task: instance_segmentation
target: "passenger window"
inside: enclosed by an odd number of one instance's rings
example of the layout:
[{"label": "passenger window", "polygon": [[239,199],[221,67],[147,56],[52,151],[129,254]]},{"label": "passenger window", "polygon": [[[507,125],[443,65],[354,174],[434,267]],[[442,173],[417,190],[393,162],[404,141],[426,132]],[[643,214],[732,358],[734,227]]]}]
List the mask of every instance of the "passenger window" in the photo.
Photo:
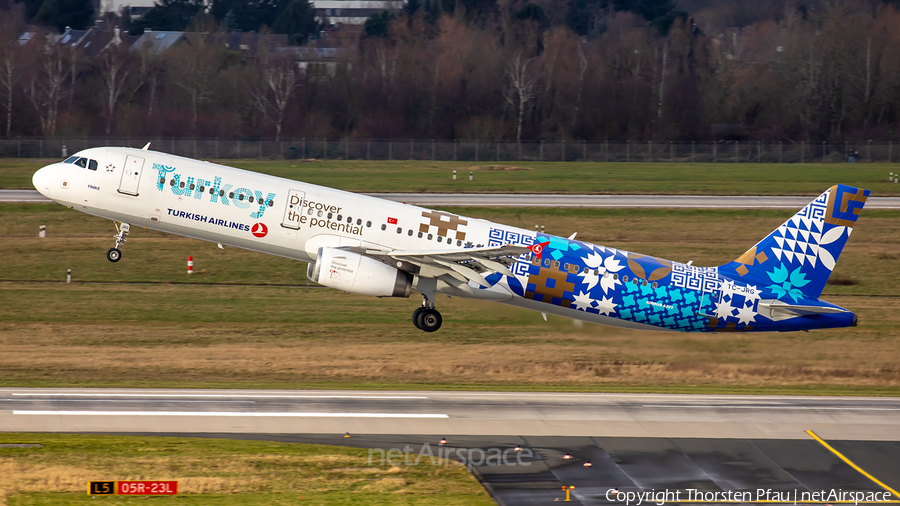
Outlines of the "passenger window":
[{"label": "passenger window", "polygon": [[241,201],[245,200],[244,199],[244,194],[239,194],[238,200]]},{"label": "passenger window", "polygon": [[648,285],[648,281],[644,280],[642,282],[642,286],[646,287]]},{"label": "passenger window", "polygon": [[98,167],[98,162],[95,160],[89,160],[89,164],[88,166],[89,170],[96,171]]},{"label": "passenger window", "polygon": [[560,262],[558,261],[554,261],[553,263],[553,267],[558,269],[560,265]]},{"label": "passenger window", "polygon": [[205,191],[205,187],[201,185],[198,190],[199,190],[200,193],[203,193]]},{"label": "passenger window", "polygon": [[433,238],[433,234],[428,234],[427,237],[428,240],[432,240]]},{"label": "passenger window", "polygon": [[[366,227],[371,227],[372,224],[371,221],[367,221],[366,223]],[[358,226],[361,222],[358,218],[357,222]]]},{"label": "passenger window", "polygon": [[323,218],[323,211],[318,211],[317,214],[317,216],[321,218],[322,216]]},{"label": "passenger window", "polygon": [[[362,220],[361,219],[357,219],[356,225],[360,225],[362,224]],[[367,225],[365,226],[369,227],[371,226],[371,222],[367,222]]]},{"label": "passenger window", "polygon": [[85,158],[79,158],[73,163],[76,165],[82,168],[86,168],[87,164],[87,159]]},{"label": "passenger window", "polygon": [[327,219],[332,219],[333,215],[333,213],[329,212],[327,215]]},{"label": "passenger window", "polygon": [[177,182],[173,179],[171,180],[170,181],[170,186],[174,187],[176,183]]},{"label": "passenger window", "polygon": [[209,194],[211,195],[215,194],[215,188],[210,187],[212,188],[209,189]]},{"label": "passenger window", "polygon": [[569,263],[565,263],[564,266],[564,270],[568,271],[570,267],[570,264]]},{"label": "passenger window", "polygon": [[73,155],[62,162],[64,163],[71,164],[75,162],[79,157],[75,155]]},{"label": "passenger window", "polygon": [[220,190],[219,192],[219,196],[222,197],[225,195],[225,191],[224,190]]},{"label": "passenger window", "polygon": [[381,226],[381,230],[384,230],[382,231],[386,230],[386,224],[382,224]]},{"label": "passenger window", "polygon": [[408,236],[412,237],[411,236],[413,235],[413,231],[411,228],[408,232]]},{"label": "passenger window", "polygon": [[159,183],[161,184],[165,182],[165,178],[164,177],[160,177],[159,179]]},{"label": "passenger window", "polygon": [[269,200],[267,203],[267,204],[269,207],[273,207],[274,206],[274,202],[273,200]]},{"label": "passenger window", "polygon": [[[234,192],[229,192],[228,197],[232,199],[234,198]],[[183,186],[183,183],[182,184]]]},{"label": "passenger window", "polygon": [[308,208],[308,215],[312,216],[311,215],[313,214],[314,210],[313,208]]},{"label": "passenger window", "polygon": [[623,279],[622,277],[624,283],[627,283],[628,281],[628,276],[626,275],[627,276],[623,276]]},{"label": "passenger window", "polygon": [[191,183],[189,187],[191,191],[195,189],[195,184],[193,183]]},{"label": "passenger window", "polygon": [[551,261],[548,257],[548,259],[544,259],[544,265],[545,267],[549,267],[551,265]]},{"label": "passenger window", "polygon": [[182,181],[179,184],[180,189],[185,187],[185,183],[186,182]]},{"label": "passenger window", "polygon": [[461,240],[457,240],[457,246],[459,246],[457,247],[462,246],[462,242]]},{"label": "passenger window", "polygon": [[397,233],[400,234],[402,233],[402,228],[400,227],[397,228]]},{"label": "passenger window", "polygon": [[[613,278],[614,280],[618,280],[618,274],[613,274]],[[624,280],[627,281],[627,280],[628,279]]]},{"label": "passenger window", "polygon": [[653,282],[651,287],[654,289],[658,288],[658,284],[657,282]]},{"label": "passenger window", "polygon": [[338,222],[343,221],[342,217],[343,216],[339,214],[338,216],[337,214],[337,220]]},{"label": "passenger window", "polygon": [[442,242],[443,236],[438,235],[437,238],[437,242]]},{"label": "passenger window", "polygon": [[422,238],[424,234],[420,231],[421,232],[418,232],[417,236],[419,237],[417,238]]}]

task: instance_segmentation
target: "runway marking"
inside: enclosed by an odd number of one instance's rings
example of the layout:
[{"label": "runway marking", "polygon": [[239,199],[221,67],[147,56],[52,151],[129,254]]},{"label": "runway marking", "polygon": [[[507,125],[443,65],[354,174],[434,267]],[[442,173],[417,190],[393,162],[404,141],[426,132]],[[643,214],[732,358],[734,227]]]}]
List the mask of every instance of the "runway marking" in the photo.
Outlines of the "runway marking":
[{"label": "runway marking", "polygon": [[442,419],[449,418],[448,414],[416,413],[358,413],[348,412],[344,413],[310,412],[195,412],[163,411],[69,411],[47,410],[14,410],[12,415],[89,416],[191,416],[214,417],[314,417],[337,418],[413,418]]},{"label": "runway marking", "polygon": [[862,411],[900,411],[900,408],[857,407],[850,406],[846,407],[822,406],[823,407],[809,406],[749,406],[727,405],[694,405],[696,404],[682,405],[646,404],[641,407],[658,408],[705,408],[728,409],[776,409],[809,410],[839,410]]},{"label": "runway marking", "polygon": [[827,449],[853,468],[868,478],[872,481],[893,494],[900,499],[900,493],[880,481],[855,464],[823,440],[811,430],[804,431],[811,437],[817,441]]},{"label": "runway marking", "polygon": [[138,397],[142,398],[155,397],[179,397],[202,398],[246,398],[259,399],[278,398],[301,399],[382,399],[395,400],[410,399],[414,400],[419,399],[428,399],[428,396],[403,396],[369,395],[365,396],[359,395],[259,395],[237,394],[168,394],[164,393],[158,394],[116,393],[12,393],[13,396],[68,397]]}]

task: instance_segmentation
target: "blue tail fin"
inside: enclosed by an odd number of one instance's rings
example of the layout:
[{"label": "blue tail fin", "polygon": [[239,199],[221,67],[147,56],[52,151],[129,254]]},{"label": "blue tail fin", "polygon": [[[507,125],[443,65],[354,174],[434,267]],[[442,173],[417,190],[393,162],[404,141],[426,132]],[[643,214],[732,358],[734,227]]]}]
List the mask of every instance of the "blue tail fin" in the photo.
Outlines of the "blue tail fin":
[{"label": "blue tail fin", "polygon": [[735,260],[718,268],[723,275],[750,283],[768,287],[778,298],[787,297],[795,301],[801,296],[816,298],[820,296],[859,215],[871,191],[838,184],[831,187],[766,237]]}]

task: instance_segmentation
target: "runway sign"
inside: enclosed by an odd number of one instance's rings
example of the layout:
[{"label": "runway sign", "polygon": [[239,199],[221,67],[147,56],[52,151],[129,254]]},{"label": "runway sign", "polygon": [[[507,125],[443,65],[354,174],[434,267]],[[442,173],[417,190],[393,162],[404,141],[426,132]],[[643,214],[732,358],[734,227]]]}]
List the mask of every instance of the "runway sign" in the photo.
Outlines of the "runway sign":
[{"label": "runway sign", "polygon": [[88,483],[88,495],[177,495],[177,481],[92,481]]}]

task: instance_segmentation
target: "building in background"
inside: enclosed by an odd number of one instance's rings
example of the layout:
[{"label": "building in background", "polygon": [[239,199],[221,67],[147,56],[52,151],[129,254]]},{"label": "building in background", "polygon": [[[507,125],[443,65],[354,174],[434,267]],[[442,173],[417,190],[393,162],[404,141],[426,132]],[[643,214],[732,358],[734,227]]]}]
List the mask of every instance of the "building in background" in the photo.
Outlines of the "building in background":
[{"label": "building in background", "polygon": [[406,0],[385,0],[381,1],[363,0],[316,0],[312,2],[315,8],[317,21],[331,25],[363,25],[368,17],[374,14],[379,14],[386,11],[392,14],[398,14],[406,5]]}]

